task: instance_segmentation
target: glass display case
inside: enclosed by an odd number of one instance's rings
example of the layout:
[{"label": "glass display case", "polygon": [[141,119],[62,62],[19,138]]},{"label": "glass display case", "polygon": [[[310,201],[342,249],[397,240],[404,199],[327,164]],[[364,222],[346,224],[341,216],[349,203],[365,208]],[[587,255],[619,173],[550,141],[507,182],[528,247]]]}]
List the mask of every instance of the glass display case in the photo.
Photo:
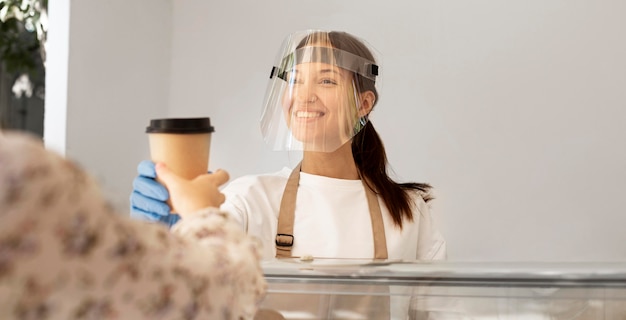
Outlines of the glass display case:
[{"label": "glass display case", "polygon": [[268,286],[268,292],[255,319],[517,319],[626,319],[626,263],[471,263],[449,262],[409,262],[321,259],[306,261],[298,259],[280,259],[262,263]]}]

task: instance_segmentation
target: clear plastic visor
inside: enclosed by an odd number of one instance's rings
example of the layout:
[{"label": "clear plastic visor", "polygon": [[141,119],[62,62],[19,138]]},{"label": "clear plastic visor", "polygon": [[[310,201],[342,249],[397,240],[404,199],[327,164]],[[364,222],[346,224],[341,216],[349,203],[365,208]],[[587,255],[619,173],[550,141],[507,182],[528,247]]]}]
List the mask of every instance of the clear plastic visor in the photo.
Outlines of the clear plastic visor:
[{"label": "clear plastic visor", "polygon": [[283,52],[271,71],[269,84],[261,120],[261,127],[264,140],[275,150],[296,150],[330,152],[334,151],[352,139],[367,122],[367,116],[375,101],[375,93],[362,87],[363,78],[374,84],[379,68],[374,62],[351,53],[325,45],[328,41],[318,41],[295,49],[290,52]]}]

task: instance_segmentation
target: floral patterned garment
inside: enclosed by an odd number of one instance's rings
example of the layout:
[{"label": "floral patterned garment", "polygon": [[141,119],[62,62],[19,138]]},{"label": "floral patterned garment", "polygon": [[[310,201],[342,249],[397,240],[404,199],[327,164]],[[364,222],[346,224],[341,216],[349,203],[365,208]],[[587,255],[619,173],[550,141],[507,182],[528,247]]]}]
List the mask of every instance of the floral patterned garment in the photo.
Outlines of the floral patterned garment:
[{"label": "floral patterned garment", "polygon": [[44,149],[40,141],[28,136],[13,133],[0,136],[0,319],[63,319],[252,319],[266,287],[259,261],[259,244],[244,234],[238,225],[216,209],[205,209],[194,218],[179,222],[170,232],[163,226],[132,220],[114,212],[103,199],[93,179],[74,164]]}]

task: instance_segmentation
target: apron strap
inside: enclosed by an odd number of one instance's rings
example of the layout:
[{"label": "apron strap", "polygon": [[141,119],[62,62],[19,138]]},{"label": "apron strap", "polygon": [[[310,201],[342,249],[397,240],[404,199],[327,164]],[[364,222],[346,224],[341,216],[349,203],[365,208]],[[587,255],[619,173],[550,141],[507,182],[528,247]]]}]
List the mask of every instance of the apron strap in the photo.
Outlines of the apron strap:
[{"label": "apron strap", "polygon": [[301,165],[301,161],[292,171],[289,177],[283,193],[280,206],[278,220],[277,233],[275,241],[276,247],[276,257],[286,258],[291,256],[291,252],[294,240],[293,232],[295,211],[295,206],[297,195],[297,189],[299,184]]},{"label": "apron strap", "polygon": [[[294,240],[293,232],[295,213],[295,207],[300,176],[301,166],[300,162],[293,170],[290,175],[286,184],[281,201],[278,219],[277,233],[275,241],[276,247],[276,258],[287,258],[291,256]],[[386,238],[382,215],[377,195],[369,186],[370,184],[362,177],[362,181],[368,203],[370,214],[374,244],[374,259],[387,259],[388,255],[386,243]]]},{"label": "apron strap", "polygon": [[361,178],[364,187],[370,213],[371,223],[374,242],[374,259],[388,259],[388,255],[385,231],[382,214],[377,196],[370,186],[369,180],[364,177]]}]

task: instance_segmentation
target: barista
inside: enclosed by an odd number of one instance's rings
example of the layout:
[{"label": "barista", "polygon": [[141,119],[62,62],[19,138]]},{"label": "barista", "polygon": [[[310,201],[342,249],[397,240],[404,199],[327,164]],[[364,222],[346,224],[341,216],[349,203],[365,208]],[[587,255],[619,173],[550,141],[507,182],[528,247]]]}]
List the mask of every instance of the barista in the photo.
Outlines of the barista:
[{"label": "barista", "polygon": [[[345,32],[308,30],[290,35],[285,41],[272,70],[261,120],[262,135],[275,150],[303,150],[302,162],[294,168],[266,174],[244,176],[233,181],[222,190],[227,198],[221,209],[231,214],[248,234],[259,238],[263,244],[263,258],[284,257],[303,257],[373,259],[431,260],[444,259],[446,254],[445,240],[434,226],[429,204],[432,186],[422,183],[397,183],[387,175],[387,159],[383,144],[369,118],[370,113],[378,101],[381,71],[371,50],[365,42]],[[171,213],[165,201],[171,196],[166,188],[154,180],[156,175],[153,162],[145,161],[140,164],[131,199],[131,216],[172,225],[181,217]],[[171,194],[173,202],[188,189],[199,188],[188,184]]]}]

